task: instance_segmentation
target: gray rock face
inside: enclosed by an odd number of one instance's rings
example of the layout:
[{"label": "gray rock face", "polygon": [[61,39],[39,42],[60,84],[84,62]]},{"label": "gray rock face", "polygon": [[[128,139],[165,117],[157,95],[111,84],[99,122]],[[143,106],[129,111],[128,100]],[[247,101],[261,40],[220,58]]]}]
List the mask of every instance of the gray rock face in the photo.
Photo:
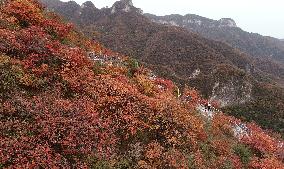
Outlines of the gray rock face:
[{"label": "gray rock face", "polygon": [[217,101],[219,102],[221,107],[225,107],[226,106],[242,104],[247,102],[251,100],[252,98],[252,91],[253,85],[248,81],[241,81],[243,82],[236,80],[231,80],[226,83],[222,83],[216,82],[213,88],[212,95],[210,99],[212,101]]},{"label": "gray rock face", "polygon": [[111,14],[113,14],[117,12],[130,12],[136,9],[133,5],[133,4],[132,0],[121,0],[116,2],[115,2],[111,8]]},{"label": "gray rock face", "polygon": [[203,17],[196,15],[192,14],[188,14],[184,16],[176,14],[172,15],[161,16],[157,16],[149,14],[145,14],[145,16],[149,18],[154,22],[162,24],[178,26],[187,28],[190,27],[204,27],[211,28],[230,27],[237,27],[237,25],[235,21],[233,19],[229,18],[223,18],[219,20],[214,20]]},{"label": "gray rock face", "polygon": [[220,26],[223,27],[237,27],[237,25],[235,21],[233,19],[229,18],[223,18],[219,20]]}]

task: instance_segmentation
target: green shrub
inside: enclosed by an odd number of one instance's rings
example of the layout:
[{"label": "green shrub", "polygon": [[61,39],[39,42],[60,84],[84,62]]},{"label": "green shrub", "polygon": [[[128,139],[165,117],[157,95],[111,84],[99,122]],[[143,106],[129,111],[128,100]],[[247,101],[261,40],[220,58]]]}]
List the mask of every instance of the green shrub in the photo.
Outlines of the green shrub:
[{"label": "green shrub", "polygon": [[131,168],[130,165],[130,164],[129,160],[128,160],[124,158],[122,159],[118,162],[116,164],[114,168],[117,169],[127,169]]},{"label": "green shrub", "polygon": [[187,156],[188,166],[189,169],[196,169],[195,162],[195,158],[193,154]]},{"label": "green shrub", "polygon": [[94,169],[111,169],[112,168],[108,161],[104,160],[101,160],[97,159],[93,161],[91,168]]},{"label": "green shrub", "polygon": [[231,161],[227,160],[228,161],[225,161],[222,167],[222,169],[233,169],[233,166]]},{"label": "green shrub", "polygon": [[139,62],[135,59],[129,59],[128,64],[130,69],[131,68],[135,69],[139,68]]},{"label": "green shrub", "polygon": [[93,71],[95,75],[101,74],[105,74],[106,73],[104,69],[103,68],[103,63],[97,62],[96,62],[93,67]]},{"label": "green shrub", "polygon": [[0,97],[4,97],[14,89],[18,86],[19,79],[23,76],[23,73],[20,67],[12,65],[10,62],[10,61],[9,57],[5,56],[1,55],[3,56],[0,56]]},{"label": "green shrub", "polygon": [[128,75],[129,77],[133,77],[133,76],[139,67],[139,64],[137,60],[135,59],[129,59],[126,63],[126,67],[127,65],[129,72],[128,70]]},{"label": "green shrub", "polygon": [[252,156],[252,153],[250,149],[245,145],[241,144],[238,144],[234,146],[233,149],[234,153],[239,156],[243,164],[247,165],[249,163]]},{"label": "green shrub", "polygon": [[208,162],[213,161],[217,158],[216,157],[214,150],[212,146],[209,142],[204,142],[206,143],[201,143],[200,146],[202,153],[207,161]]}]

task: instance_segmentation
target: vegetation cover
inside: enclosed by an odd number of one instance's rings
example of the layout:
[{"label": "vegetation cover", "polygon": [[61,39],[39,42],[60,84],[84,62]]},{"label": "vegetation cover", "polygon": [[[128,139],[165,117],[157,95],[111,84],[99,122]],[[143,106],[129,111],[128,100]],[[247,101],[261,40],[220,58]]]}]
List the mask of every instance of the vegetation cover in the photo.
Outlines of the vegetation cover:
[{"label": "vegetation cover", "polygon": [[251,168],[280,169],[284,167],[283,160],[283,141],[278,136],[269,134],[254,124],[244,124],[239,120],[219,112],[210,118],[195,109],[204,102],[199,96],[197,91],[189,88],[185,88],[181,97],[177,87],[171,81],[151,76],[151,71],[139,65],[135,60],[115,53],[85,38],[69,24],[65,23],[55,14],[44,11],[43,7],[35,0],[7,0],[1,1],[0,18],[0,145],[0,168]]},{"label": "vegetation cover", "polygon": [[[148,18],[146,18],[147,14],[143,15],[139,9],[134,6],[131,0],[121,0],[116,2],[110,7],[98,9],[90,0],[80,5],[74,1],[64,2],[57,0],[41,0],[42,3],[46,5],[48,9],[54,11],[75,24],[87,35],[112,50],[135,58],[159,75],[165,78],[173,80],[177,85],[182,86],[187,85],[196,88],[203,97],[220,102],[222,107],[222,111],[233,116],[240,118],[245,121],[255,122],[263,128],[272,130],[280,133],[284,139],[284,95],[283,80],[284,70],[280,63],[275,63],[282,60],[283,48],[279,47],[278,42],[270,38],[248,33],[236,27],[223,27],[223,22],[216,21],[217,25],[214,26],[210,20],[196,16],[184,18],[189,21],[198,21],[195,23],[188,22],[189,26],[193,24],[198,25],[193,31],[201,34],[196,34],[185,29],[187,24],[173,16],[167,23],[176,23],[180,26],[165,25],[153,22]],[[163,18],[155,20],[161,23],[165,18]],[[241,44],[235,44],[236,41]],[[272,58],[268,56],[276,56]],[[199,20],[202,24],[199,25]]]}]

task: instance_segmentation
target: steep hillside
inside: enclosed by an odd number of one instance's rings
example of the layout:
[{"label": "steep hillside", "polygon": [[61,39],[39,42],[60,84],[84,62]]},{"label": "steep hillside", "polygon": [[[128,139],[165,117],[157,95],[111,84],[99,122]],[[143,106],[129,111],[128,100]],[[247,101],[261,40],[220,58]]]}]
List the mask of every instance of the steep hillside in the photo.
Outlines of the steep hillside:
[{"label": "steep hillside", "polygon": [[235,21],[229,18],[224,18],[217,21],[196,15],[188,14],[184,16],[180,15],[175,15],[157,16],[150,14],[145,14],[145,16],[155,22],[163,24],[179,26],[190,30],[200,34],[205,37],[211,39],[225,42],[236,48],[237,48],[257,58],[269,58],[274,60],[280,62],[284,63],[284,47],[280,40],[275,38],[262,36],[258,34],[246,32],[239,28],[235,22]]},{"label": "steep hillside", "polygon": [[258,169],[283,168],[283,140],[273,137],[254,124],[246,124],[235,118],[227,116],[208,105],[200,98],[195,90],[186,88],[181,97],[178,89],[171,81],[152,76],[150,71],[142,67],[134,60],[111,51],[98,44],[86,39],[69,24],[65,24],[53,13],[46,12],[35,0],[6,0],[0,7],[0,102],[0,168],[173,168],[244,168]]},{"label": "steep hillside", "polygon": [[[283,133],[283,126],[284,112],[283,101],[283,87],[279,87],[279,84],[283,84],[283,69],[271,60],[256,59],[222,42],[207,39],[182,28],[162,25],[152,22],[141,14],[141,10],[134,7],[131,1],[122,0],[117,2],[110,8],[97,9],[91,2],[86,2],[81,6],[72,2],[64,3],[59,6],[49,8],[64,16],[75,23],[88,35],[113,50],[133,57],[137,59],[156,73],[164,77],[172,79],[180,86],[187,84],[201,91],[202,95],[212,100],[218,101],[223,107],[232,106],[235,108],[229,111],[233,115],[238,115],[241,108],[247,111],[241,111],[243,119],[256,121],[264,127],[272,129]],[[272,93],[268,95],[259,95],[257,91],[262,90],[267,91],[266,85],[272,85],[274,90],[280,92],[279,97],[273,97]],[[225,26],[231,20],[225,19],[218,24]],[[257,112],[249,105],[257,105]],[[270,105],[280,105],[275,108],[270,110]],[[70,9],[70,3],[73,10],[63,10]],[[236,26],[232,22],[230,26]],[[268,114],[272,117],[267,119]],[[264,105],[263,99],[267,101]],[[258,111],[259,109],[267,111]],[[49,2],[45,4],[49,6]]]},{"label": "steep hillside", "polygon": [[229,18],[223,18],[217,21],[196,15],[192,14],[188,14],[184,16],[175,14],[176,15],[157,16],[150,14],[143,14],[148,18],[157,23],[182,27],[199,34],[207,38],[224,42],[256,58],[254,62],[256,66],[266,73],[275,75],[278,79],[277,81],[283,84],[284,74],[284,47],[280,40],[275,38],[262,36],[258,34],[246,32],[239,28],[235,22],[235,21]]}]

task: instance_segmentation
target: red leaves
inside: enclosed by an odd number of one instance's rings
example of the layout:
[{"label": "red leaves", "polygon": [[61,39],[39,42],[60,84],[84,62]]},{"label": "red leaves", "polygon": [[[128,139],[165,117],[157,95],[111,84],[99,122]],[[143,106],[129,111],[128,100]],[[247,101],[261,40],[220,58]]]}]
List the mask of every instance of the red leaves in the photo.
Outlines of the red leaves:
[{"label": "red leaves", "polygon": [[14,31],[12,31],[4,29],[0,29],[0,51],[4,53],[9,53],[16,50],[20,49],[24,46],[18,42],[17,43],[17,38]]},{"label": "red leaves", "polygon": [[[60,156],[71,155],[75,160],[77,155],[90,155],[94,153],[93,150],[96,150],[96,153],[105,156],[109,154],[112,149],[112,146],[115,142],[115,138],[112,133],[109,121],[105,121],[99,117],[98,113],[94,111],[94,103],[90,100],[86,98],[82,98],[71,101],[57,98],[57,96],[47,93],[47,94],[35,97],[28,101],[23,98],[16,98],[20,101],[21,107],[21,111],[25,112],[29,112],[29,115],[32,119],[27,123],[20,123],[20,118],[18,124],[14,123],[12,124],[7,121],[1,121],[2,125],[2,131],[14,128],[14,133],[19,139],[12,142],[8,138],[4,136],[2,144],[0,144],[0,148],[7,151],[2,152],[1,157],[8,156],[7,160],[1,162],[5,164],[9,159],[13,164],[24,165],[28,163],[29,159],[35,161],[37,165],[41,163],[51,165],[53,165],[43,161],[45,156],[50,156],[50,160],[55,158],[54,153]],[[56,165],[61,167],[60,161],[58,161]],[[22,146],[22,144],[26,144],[26,146]]]},{"label": "red leaves", "polygon": [[64,24],[57,22],[59,21],[48,19],[46,19],[42,24],[42,25],[47,32],[53,36],[62,40],[62,39],[66,38],[68,34],[69,34],[72,29],[73,31],[73,25],[68,23],[69,24]]},{"label": "red leaves", "polygon": [[250,164],[250,168],[255,169],[280,169],[284,168],[284,164],[280,161],[273,157],[269,157],[269,158],[260,159],[256,158],[254,158]]},{"label": "red leaves", "polygon": [[[238,139],[234,137],[233,126],[242,122],[221,113],[215,114],[211,121],[205,120],[195,109],[202,101],[197,91],[186,87],[181,98],[177,99],[173,92],[176,86],[171,81],[154,77],[149,77],[149,71],[143,67],[139,67],[138,62],[127,63],[110,50],[83,38],[73,30],[71,25],[61,23],[56,16],[51,15],[47,18],[38,3],[30,0],[10,0],[0,12],[0,25],[0,52],[6,54],[4,58],[1,53],[0,72],[1,83],[5,84],[4,91],[9,90],[8,94],[0,98],[0,166],[16,168],[85,168],[93,166],[93,161],[106,159],[114,163],[124,158],[128,160],[131,167],[142,166],[148,168],[213,168],[230,167],[241,168],[240,158],[230,150],[234,144],[239,143]],[[252,168],[264,168],[269,166],[282,167],[281,158],[283,154],[283,143],[271,137],[255,125],[248,125],[249,134],[241,141],[251,147],[257,157],[251,163]],[[109,61],[98,65],[87,57],[87,51],[98,55]],[[136,149],[131,150],[132,144],[139,145]],[[133,73],[131,77],[127,76],[129,72]],[[96,72],[94,66],[100,70]],[[18,25],[12,28],[11,24]],[[191,160],[191,164],[186,163]]]},{"label": "red leaves", "polygon": [[22,26],[26,26],[39,24],[43,20],[43,16],[41,12],[42,10],[42,9],[38,3],[34,1],[35,2],[33,2],[26,0],[19,1],[17,0],[9,0],[3,8],[3,12],[8,14],[17,18]]},{"label": "red leaves", "polygon": [[175,149],[172,149],[172,150],[166,153],[165,156],[165,161],[167,161],[169,167],[175,168],[184,169],[188,168],[188,163],[185,155],[179,151]]},{"label": "red leaves", "polygon": [[181,96],[181,100],[186,103],[186,106],[187,104],[188,108],[193,109],[197,108],[196,107],[199,103],[201,99],[199,95],[198,91],[194,90],[195,89],[190,89],[186,86],[183,92],[183,95]]},{"label": "red leaves", "polygon": [[[258,126],[254,124],[248,124],[247,126],[249,131],[250,131],[249,135],[246,136],[242,138],[242,141],[247,144],[251,146],[254,149],[261,152],[262,153],[268,154],[272,154],[276,155],[276,152],[278,148],[281,143],[277,140],[273,138],[266,133]],[[281,150],[284,151],[284,149]]]},{"label": "red leaves", "polygon": [[174,87],[174,83],[172,81],[160,78],[156,78],[155,81],[155,82],[157,85],[161,85],[161,89],[162,88],[166,90],[173,91]]},{"label": "red leaves", "polygon": [[146,152],[145,157],[149,159],[150,160],[157,159],[161,158],[161,157],[163,154],[164,149],[159,143],[155,142],[151,143],[150,143],[147,148],[148,150]]}]

